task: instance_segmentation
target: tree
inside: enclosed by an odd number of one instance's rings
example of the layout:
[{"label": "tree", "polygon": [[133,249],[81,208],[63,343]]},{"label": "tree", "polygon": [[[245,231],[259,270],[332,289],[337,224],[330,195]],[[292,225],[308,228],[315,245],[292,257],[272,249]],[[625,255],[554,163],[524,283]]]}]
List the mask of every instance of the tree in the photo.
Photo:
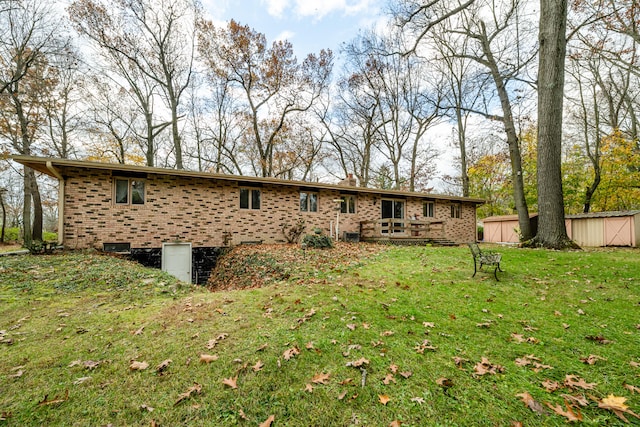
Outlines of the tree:
[{"label": "tree", "polygon": [[199,26],[199,51],[212,78],[223,78],[242,95],[244,117],[248,125],[245,137],[248,153],[256,153],[251,167],[256,175],[266,176],[274,176],[274,159],[283,133],[293,116],[309,111],[316,101],[327,88],[332,67],[333,56],[331,51],[322,50],[318,55],[309,54],[300,65],[293,53],[292,45],[287,41],[276,41],[268,48],[265,36],[248,27],[231,20],[225,28],[216,28],[212,22],[202,20]]},{"label": "tree", "polygon": [[[0,12],[0,97],[0,137],[9,143],[11,151],[26,155],[33,154],[36,138],[44,123],[43,101],[56,83],[54,69],[48,61],[54,55],[65,50],[67,42],[57,35],[58,23],[49,3],[36,0],[8,1],[9,6]],[[42,205],[35,173],[32,169],[25,167],[23,178],[24,199],[23,204],[23,244],[30,249],[33,240],[42,240],[42,226],[43,222]]]},{"label": "tree", "polygon": [[[69,14],[79,33],[86,36],[101,49],[122,78],[126,80],[133,90],[145,114],[153,114],[152,104],[154,97],[160,94],[172,117],[167,122],[171,127],[171,134],[175,164],[178,169],[184,169],[179,121],[183,117],[180,113],[182,95],[189,86],[192,78],[195,53],[195,23],[200,17],[200,7],[196,0],[119,0],[107,2],[106,0],[75,0],[69,8]],[[151,119],[147,117],[148,139],[156,136]],[[153,150],[150,146],[147,150],[147,163],[152,166]]]},{"label": "tree", "polygon": [[566,43],[567,0],[540,0],[539,42],[540,46],[538,74],[538,178],[538,208],[539,212],[538,231],[532,243],[548,248],[559,249],[576,246],[569,238],[566,231],[561,172],[563,101],[564,89],[564,74]]},{"label": "tree", "polygon": [[[500,121],[503,125],[510,156],[514,203],[518,216],[522,239],[527,240],[533,236],[524,191],[524,184],[522,174],[522,162],[516,122],[514,118],[512,97],[515,91],[528,84],[526,74],[535,55],[535,48],[526,45],[528,41],[523,35],[527,27],[521,24],[523,3],[519,0],[510,0],[503,3],[497,3],[485,0],[478,0],[462,4],[452,1],[436,0],[425,3],[408,0],[401,3],[414,6],[406,9],[399,19],[400,23],[417,33],[416,47],[426,34],[424,27],[433,32],[447,33],[453,37],[467,38],[469,42],[455,44],[459,48],[464,47],[464,50],[456,50],[449,55],[454,57],[470,59],[480,65],[493,83],[493,88],[498,99],[497,106],[490,96],[484,99],[484,108],[471,110],[489,119]],[[502,115],[495,112],[497,108],[501,110]]]}]

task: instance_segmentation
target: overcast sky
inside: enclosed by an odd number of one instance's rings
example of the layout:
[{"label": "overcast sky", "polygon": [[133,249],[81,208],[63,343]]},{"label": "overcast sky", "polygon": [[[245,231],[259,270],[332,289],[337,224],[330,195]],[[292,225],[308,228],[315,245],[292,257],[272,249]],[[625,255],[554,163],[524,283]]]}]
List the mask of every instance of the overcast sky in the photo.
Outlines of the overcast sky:
[{"label": "overcast sky", "polygon": [[257,31],[265,34],[269,44],[275,40],[286,39],[290,41],[299,60],[303,59],[308,53],[317,53],[324,48],[330,48],[337,55],[341,44],[355,37],[360,29],[370,28],[384,20],[384,15],[386,0],[203,0],[203,4],[211,19],[221,24],[232,19]]}]

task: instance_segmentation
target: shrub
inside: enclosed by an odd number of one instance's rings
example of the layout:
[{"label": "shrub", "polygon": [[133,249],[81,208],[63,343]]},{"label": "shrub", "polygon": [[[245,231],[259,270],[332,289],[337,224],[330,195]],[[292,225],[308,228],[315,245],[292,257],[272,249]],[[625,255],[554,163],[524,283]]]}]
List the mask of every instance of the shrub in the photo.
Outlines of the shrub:
[{"label": "shrub", "polygon": [[315,234],[313,235],[305,235],[303,239],[302,243],[306,245],[307,248],[333,248],[333,242],[330,236]]},{"label": "shrub", "polygon": [[295,224],[293,225],[284,224],[282,227],[282,231],[288,243],[297,243],[300,239],[301,235],[303,234],[306,228],[305,220],[303,218],[299,218]]}]

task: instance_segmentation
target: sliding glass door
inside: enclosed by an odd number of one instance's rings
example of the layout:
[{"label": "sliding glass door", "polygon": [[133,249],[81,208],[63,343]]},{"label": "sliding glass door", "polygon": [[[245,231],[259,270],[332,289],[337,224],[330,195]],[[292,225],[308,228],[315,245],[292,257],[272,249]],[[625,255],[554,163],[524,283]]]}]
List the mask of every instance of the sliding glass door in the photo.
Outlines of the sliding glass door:
[{"label": "sliding glass door", "polygon": [[387,234],[404,234],[403,222],[383,221],[386,219],[404,219],[404,212],[405,210],[404,201],[400,200],[395,200],[383,199],[381,202],[381,218],[383,219],[382,224],[382,233]]}]

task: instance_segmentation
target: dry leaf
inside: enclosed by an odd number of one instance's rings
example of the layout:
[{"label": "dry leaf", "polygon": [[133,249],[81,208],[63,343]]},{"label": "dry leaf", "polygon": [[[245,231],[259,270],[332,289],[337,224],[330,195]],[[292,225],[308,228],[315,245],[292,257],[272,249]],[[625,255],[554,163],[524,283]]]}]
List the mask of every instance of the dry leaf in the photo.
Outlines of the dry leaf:
[{"label": "dry leaf", "polygon": [[171,359],[167,359],[163,361],[158,365],[157,364],[156,371],[158,373],[163,373],[168,367],[172,362],[172,360]]},{"label": "dry leaf", "polygon": [[181,402],[191,397],[192,395],[201,393],[202,389],[202,385],[195,383],[194,384],[194,385],[190,387],[183,393],[178,396],[178,398],[174,404],[174,406],[179,404]]},{"label": "dry leaf", "polygon": [[543,381],[541,384],[546,391],[551,393],[561,388],[561,384],[556,381],[548,380]]},{"label": "dry leaf", "polygon": [[624,387],[625,388],[632,392],[632,394],[635,393],[640,393],[640,388],[629,384],[624,383],[623,385]]},{"label": "dry leaf", "polygon": [[396,374],[399,368],[397,365],[393,364],[392,363],[389,367],[390,371],[395,374],[395,372]]},{"label": "dry leaf", "polygon": [[446,389],[453,387],[454,384],[452,380],[448,378],[442,377],[441,377],[436,380],[436,384]]},{"label": "dry leaf", "polygon": [[541,414],[547,413],[543,406],[532,397],[528,392],[524,392],[516,395],[516,397],[520,397],[527,407],[534,412]]},{"label": "dry leaf", "polygon": [[254,366],[252,368],[254,372],[256,372],[260,371],[264,367],[264,363],[260,360],[258,360]]},{"label": "dry leaf", "polygon": [[143,332],[145,327],[143,324],[143,326],[136,330],[137,331],[132,331],[131,334],[134,335],[141,335]]},{"label": "dry leaf", "polygon": [[549,403],[545,404],[557,414],[562,416],[566,418],[568,422],[582,421],[582,414],[578,411],[574,412],[572,407],[565,400],[565,405],[568,411],[564,411],[560,405],[553,406]]},{"label": "dry leaf", "polygon": [[45,395],[45,396],[42,401],[38,402],[39,407],[40,406],[48,406],[57,404],[62,403],[68,400],[69,396],[69,392],[67,388],[63,397],[56,396],[52,399],[48,399],[48,395]]},{"label": "dry leaf", "polygon": [[486,357],[482,357],[481,362],[477,363],[474,367],[475,373],[477,375],[482,375],[489,374],[494,375],[498,373],[504,371],[504,367],[500,365],[495,365],[490,362]]},{"label": "dry leaf", "polygon": [[598,404],[599,408],[613,411],[617,416],[626,422],[629,422],[623,414],[627,414],[635,417],[640,419],[640,416],[630,411],[625,403],[627,399],[623,397],[619,397],[612,395],[608,395],[607,398],[602,399]]},{"label": "dry leaf", "polygon": [[356,329],[356,325],[354,324],[347,324],[346,327],[351,330],[352,330],[352,331]]},{"label": "dry leaf", "polygon": [[392,421],[389,425],[389,427],[399,427],[401,426],[401,422],[399,420],[396,420]]},{"label": "dry leaf", "polygon": [[384,336],[391,336],[395,333],[392,331],[388,330],[383,332],[379,335]]},{"label": "dry leaf", "polygon": [[217,355],[200,354],[200,361],[207,364],[213,361],[214,361],[218,360],[219,356]]},{"label": "dry leaf", "polygon": [[347,366],[359,367],[363,365],[367,365],[371,362],[369,360],[363,357],[353,362],[349,362],[348,361]]},{"label": "dry leaf", "polygon": [[265,350],[268,346],[268,343],[266,343],[262,345],[256,350],[257,352]]},{"label": "dry leaf", "polygon": [[594,383],[588,383],[583,379],[574,375],[565,375],[564,385],[572,389],[579,388],[587,390],[593,389],[598,384]]},{"label": "dry leaf", "polygon": [[404,372],[400,372],[399,374],[406,379],[407,379],[412,376],[412,372],[410,371],[406,371]]},{"label": "dry leaf", "polygon": [[142,362],[134,361],[130,364],[129,369],[132,370],[144,370],[148,368],[149,366],[150,365],[146,362],[144,361]]},{"label": "dry leaf", "polygon": [[310,384],[306,384],[304,392],[305,391],[311,393],[313,392],[313,386]]},{"label": "dry leaf", "polygon": [[421,404],[425,403],[425,402],[424,398],[420,397],[413,397],[412,399],[411,397],[411,402],[413,402],[417,403],[421,405]]},{"label": "dry leaf", "polygon": [[320,373],[319,374],[315,374],[312,379],[313,384],[326,384],[328,383],[330,378],[330,374]]},{"label": "dry leaf", "polygon": [[378,395],[379,399],[379,402],[384,405],[388,405],[387,404],[390,400],[389,396],[387,395]]},{"label": "dry leaf", "polygon": [[10,378],[17,378],[21,377],[24,373],[25,372],[21,369],[20,369],[16,371],[16,373],[8,375],[7,377]]},{"label": "dry leaf", "polygon": [[580,360],[584,363],[589,365],[593,365],[599,360],[607,360],[599,356],[592,354],[585,358],[580,358]]},{"label": "dry leaf", "polygon": [[310,350],[313,349],[314,349],[314,345],[313,342],[308,342],[307,344],[306,342],[305,348]]},{"label": "dry leaf", "polygon": [[140,407],[140,410],[149,412],[153,412],[154,410],[154,408],[148,405],[144,404],[143,403]]},{"label": "dry leaf", "polygon": [[338,383],[341,385],[348,385],[353,383],[353,378],[348,378],[344,380]]},{"label": "dry leaf", "polygon": [[561,397],[565,399],[565,400],[578,405],[584,407],[588,406],[591,403],[583,396],[577,396],[565,394],[562,394]]},{"label": "dry leaf", "polygon": [[298,348],[297,347],[293,347],[287,350],[283,353],[283,357],[285,360],[289,360],[295,356],[300,354],[300,352]]},{"label": "dry leaf", "polygon": [[274,421],[275,420],[275,416],[274,415],[270,415],[264,422],[259,425],[259,427],[270,427]]},{"label": "dry leaf", "polygon": [[338,400],[343,400],[347,393],[347,390],[343,391],[338,397]]},{"label": "dry leaf", "polygon": [[586,336],[585,338],[588,340],[598,342],[596,343],[604,345],[613,343],[614,341],[606,339],[604,336],[600,335],[598,336]]},{"label": "dry leaf", "polygon": [[237,389],[237,376],[233,377],[223,379],[222,383],[227,386],[233,389]]},{"label": "dry leaf", "polygon": [[393,374],[392,373],[388,373],[383,379],[382,381],[385,385],[389,385],[391,382],[396,383],[396,381]]},{"label": "dry leaf", "polygon": [[423,322],[423,327],[430,328],[434,328],[435,326],[435,324],[431,322]]},{"label": "dry leaf", "polygon": [[81,377],[74,380],[73,384],[75,385],[79,385],[89,380],[91,380],[91,377]]},{"label": "dry leaf", "polygon": [[630,361],[630,365],[633,367],[638,368],[640,368],[640,363],[634,361]]}]

